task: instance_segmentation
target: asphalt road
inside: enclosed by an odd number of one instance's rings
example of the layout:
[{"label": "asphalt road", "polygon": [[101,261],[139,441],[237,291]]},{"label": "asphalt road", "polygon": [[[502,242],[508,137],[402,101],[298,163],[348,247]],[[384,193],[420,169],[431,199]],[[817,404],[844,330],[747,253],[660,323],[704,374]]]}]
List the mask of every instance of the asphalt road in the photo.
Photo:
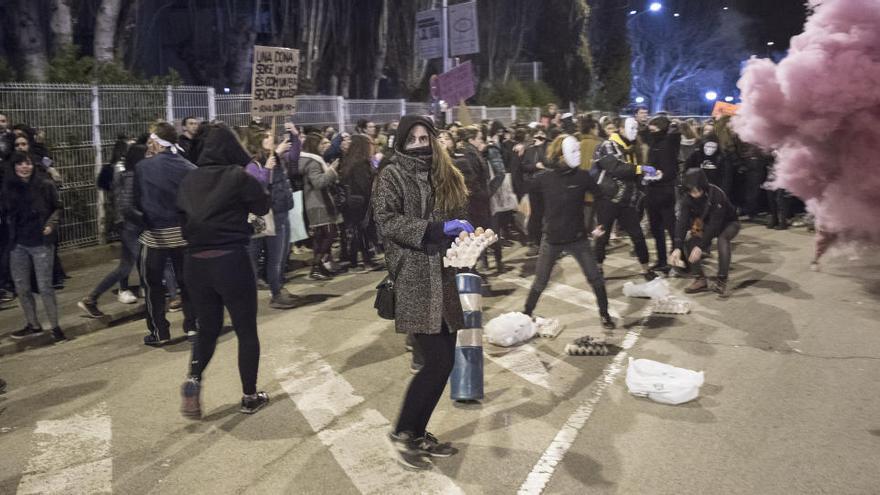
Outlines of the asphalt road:
[{"label": "asphalt road", "polygon": [[[431,473],[406,473],[392,461],[383,438],[397,414],[410,373],[402,338],[372,310],[373,289],[382,274],[350,275],[325,283],[308,282],[300,272],[289,285],[292,292],[309,296],[311,304],[288,312],[268,309],[268,293],[260,292],[261,386],[272,396],[270,406],[251,417],[237,413],[240,394],[234,333],[225,334],[203,380],[204,420],[195,423],[180,417],[178,390],[187,368],[189,345],[184,341],[159,349],[143,347],[144,321],[136,321],[85,335],[65,344],[30,350],[2,359],[0,374],[10,384],[0,403],[0,493],[475,493],[743,493],[799,493],[864,494],[880,492],[880,258],[876,251],[848,249],[831,254],[820,272],[808,271],[812,238],[803,231],[776,232],[749,225],[735,242],[731,298],[723,302],[710,293],[693,296],[694,310],[688,315],[652,315],[649,301],[623,297],[622,283],[638,280],[637,265],[622,245],[605,262],[613,313],[620,316],[618,329],[606,336],[599,326],[591,293],[571,256],[561,260],[536,312],[562,320],[566,329],[555,339],[536,339],[516,348],[485,347],[485,400],[480,404],[456,404],[444,396],[428,429],[461,449],[457,456],[437,460]],[[672,407],[629,395],[624,382],[628,357],[647,358],[705,372],[706,382],[697,401]],[[491,281],[491,294],[484,299],[485,321],[505,311],[522,310],[536,261],[519,248],[508,250],[512,270]],[[574,339],[587,334],[606,337],[616,345],[613,355],[599,357],[567,356],[562,348]],[[670,279],[678,293],[690,280]],[[172,330],[181,333],[178,313]]]}]

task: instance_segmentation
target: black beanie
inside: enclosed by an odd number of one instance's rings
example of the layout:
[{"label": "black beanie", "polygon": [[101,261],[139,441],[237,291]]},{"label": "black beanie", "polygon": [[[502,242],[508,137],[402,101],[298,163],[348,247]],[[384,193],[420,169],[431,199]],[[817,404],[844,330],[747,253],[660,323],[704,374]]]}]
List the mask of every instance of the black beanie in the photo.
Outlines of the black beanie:
[{"label": "black beanie", "polygon": [[406,140],[412,128],[416,125],[422,125],[426,127],[431,138],[437,138],[437,131],[432,120],[429,118],[421,115],[409,114],[402,117],[399,122],[396,134],[394,146],[395,150],[399,152],[404,152]]},{"label": "black beanie", "polygon": [[669,118],[664,115],[659,115],[652,118],[648,123],[649,126],[652,125],[656,126],[662,133],[668,130],[670,122]]}]

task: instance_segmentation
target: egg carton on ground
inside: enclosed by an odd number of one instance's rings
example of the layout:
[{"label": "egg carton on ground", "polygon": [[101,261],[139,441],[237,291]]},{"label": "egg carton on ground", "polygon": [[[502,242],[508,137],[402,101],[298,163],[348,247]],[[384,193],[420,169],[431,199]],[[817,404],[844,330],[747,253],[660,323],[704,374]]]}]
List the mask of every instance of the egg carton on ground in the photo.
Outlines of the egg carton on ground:
[{"label": "egg carton on ground", "polygon": [[567,344],[564,350],[568,355],[591,356],[604,356],[609,354],[609,350],[606,341],[603,339],[598,339],[591,336],[585,336],[575,340],[572,344]]}]

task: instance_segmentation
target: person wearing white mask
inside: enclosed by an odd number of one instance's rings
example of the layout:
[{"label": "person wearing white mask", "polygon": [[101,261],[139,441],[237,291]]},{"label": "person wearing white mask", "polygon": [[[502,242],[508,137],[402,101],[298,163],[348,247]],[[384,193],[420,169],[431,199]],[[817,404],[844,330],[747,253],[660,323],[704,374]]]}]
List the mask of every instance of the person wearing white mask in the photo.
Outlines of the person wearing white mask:
[{"label": "person wearing white mask", "polygon": [[718,139],[715,134],[708,134],[701,139],[694,151],[687,159],[684,166],[685,172],[691,169],[698,168],[703,170],[710,184],[717,186],[729,195],[729,183],[727,171],[725,170],[726,164],[722,158]]},{"label": "person wearing white mask", "polygon": [[646,241],[640,225],[641,213],[640,207],[645,195],[638,186],[642,177],[650,177],[656,175],[656,168],[646,165],[642,165],[636,143],[638,132],[638,125],[635,119],[627,118],[620,127],[623,131],[614,133],[595,150],[590,173],[596,180],[603,192],[603,198],[597,201],[597,228],[594,232],[596,256],[600,269],[605,257],[606,247],[610,236],[611,228],[615,221],[626,231],[633,243],[637,258],[642,268],[642,274],[645,279],[651,280],[657,276],[649,267],[649,257]]},{"label": "person wearing white mask", "polygon": [[525,304],[524,313],[531,316],[543,291],[546,287],[554,266],[561,253],[566,252],[573,256],[581,268],[596,297],[601,324],[606,329],[615,329],[615,322],[608,312],[608,300],[604,279],[591,250],[584,220],[583,198],[587,192],[599,196],[601,192],[590,172],[580,169],[580,143],[574,136],[563,134],[558,137],[548,146],[545,163],[549,169],[547,173],[536,175],[528,183],[529,195],[540,195],[544,205],[543,229],[535,278]]}]

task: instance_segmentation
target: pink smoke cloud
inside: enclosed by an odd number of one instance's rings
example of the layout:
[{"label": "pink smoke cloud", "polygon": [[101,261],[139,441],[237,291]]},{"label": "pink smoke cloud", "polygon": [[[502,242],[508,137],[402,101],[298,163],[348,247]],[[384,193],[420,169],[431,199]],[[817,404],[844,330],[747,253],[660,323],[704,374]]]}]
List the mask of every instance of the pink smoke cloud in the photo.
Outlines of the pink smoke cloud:
[{"label": "pink smoke cloud", "polygon": [[777,64],[767,59],[753,59],[748,62],[738,83],[743,102],[732,124],[743,140],[778,152],[775,185],[786,189],[804,200],[821,228],[849,236],[880,241],[880,0],[811,0],[814,11],[807,20],[803,33],[792,38],[789,54]]}]

